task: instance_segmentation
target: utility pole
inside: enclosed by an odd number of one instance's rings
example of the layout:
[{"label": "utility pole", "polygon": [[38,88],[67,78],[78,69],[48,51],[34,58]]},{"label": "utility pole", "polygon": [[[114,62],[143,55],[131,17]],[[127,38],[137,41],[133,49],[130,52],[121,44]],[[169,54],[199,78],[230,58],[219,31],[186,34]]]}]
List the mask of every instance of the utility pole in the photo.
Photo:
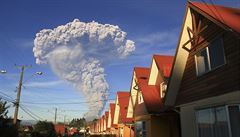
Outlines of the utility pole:
[{"label": "utility pole", "polygon": [[54,122],[56,125],[57,119],[57,108],[55,108],[55,118]]},{"label": "utility pole", "polygon": [[15,110],[13,124],[16,125],[17,124],[17,120],[19,107],[20,98],[22,83],[24,70],[25,66],[23,64],[21,67],[21,71],[19,83],[17,94],[17,97],[15,106]]},{"label": "utility pole", "polygon": [[66,115],[64,115],[64,125],[66,125]]},{"label": "utility pole", "polygon": [[[27,68],[31,68],[31,64],[30,66],[23,65],[21,66],[17,66],[15,63],[15,65],[17,68],[21,68],[20,78],[18,87],[17,92],[17,96],[15,105],[15,109],[13,123],[15,126],[17,123],[18,115],[19,107],[20,99],[22,84],[24,83],[23,80],[24,69]],[[36,72],[37,75],[41,75],[44,73],[40,72]],[[2,73],[6,73],[7,71],[5,70],[3,71],[0,72]]]}]

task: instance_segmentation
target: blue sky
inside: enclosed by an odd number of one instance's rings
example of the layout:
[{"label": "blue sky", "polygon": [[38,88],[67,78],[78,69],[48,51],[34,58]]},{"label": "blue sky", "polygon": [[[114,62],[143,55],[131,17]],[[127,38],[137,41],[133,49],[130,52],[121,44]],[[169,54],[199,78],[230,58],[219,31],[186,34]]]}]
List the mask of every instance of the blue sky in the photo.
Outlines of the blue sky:
[{"label": "blue sky", "polygon": [[[7,0],[0,2],[0,69],[6,69],[8,73],[0,76],[0,95],[6,94],[12,98],[16,97],[16,88],[19,78],[20,69],[17,69],[13,64],[22,65],[20,64],[32,65],[32,67],[25,70],[24,79],[28,79],[24,84],[21,96],[21,101],[26,103],[23,106],[43,119],[52,120],[55,106],[59,109],[59,121],[63,121],[63,117],[65,114],[68,120],[74,117],[81,117],[88,109],[84,103],[74,104],[51,104],[51,102],[85,102],[84,97],[70,85],[58,78],[47,65],[36,65],[32,50],[35,34],[41,30],[47,28],[51,29],[77,19],[84,22],[88,22],[95,21],[104,24],[118,25],[123,31],[127,32],[128,38],[135,41],[136,49],[133,55],[124,60],[121,60],[108,65],[105,68],[106,78],[109,84],[111,93],[110,98],[115,98],[114,92],[123,90],[126,91],[130,89],[130,84],[132,72],[134,66],[144,66],[149,67],[152,54],[163,54],[174,55],[177,42],[185,11],[186,0],[125,0],[117,1],[107,0],[99,1],[95,0],[81,1],[74,0],[70,1],[56,0],[46,1],[48,0],[31,1],[33,0],[17,1]],[[240,6],[239,0],[218,0],[219,4],[238,7]],[[33,119],[21,110],[19,114],[19,118],[24,119]],[[38,71],[45,73],[41,76],[31,76]],[[49,104],[34,104],[34,102],[49,102]],[[13,116],[13,110],[11,107],[9,116]]]}]

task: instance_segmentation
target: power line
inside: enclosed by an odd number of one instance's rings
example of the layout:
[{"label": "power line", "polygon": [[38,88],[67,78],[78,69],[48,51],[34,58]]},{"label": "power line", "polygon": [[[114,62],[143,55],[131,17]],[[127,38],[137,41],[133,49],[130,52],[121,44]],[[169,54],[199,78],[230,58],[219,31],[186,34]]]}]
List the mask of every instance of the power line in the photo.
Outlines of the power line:
[{"label": "power line", "polygon": [[[41,118],[26,108],[25,108],[21,105],[19,106],[24,112],[27,113],[29,116],[32,117],[33,119],[38,120],[35,118],[36,116],[37,118],[42,119],[42,118]],[[12,103],[11,103],[16,104],[16,102],[13,100],[8,98],[0,95],[0,96],[4,100]],[[34,116],[35,116],[35,117]]]},{"label": "power line", "polygon": [[[88,111],[90,110],[90,111],[94,109],[60,109],[59,112],[69,113],[70,112],[77,112],[75,113],[79,112],[83,112]],[[26,106],[29,108],[33,108],[31,107],[43,110],[47,110],[48,113],[54,114],[55,113],[51,112],[49,106],[48,108],[46,107],[40,107],[35,105],[37,104],[30,104],[26,105],[23,106],[27,107]],[[62,114],[57,114],[60,115]]]},{"label": "power line", "polygon": [[0,98],[4,100],[12,103],[15,104],[15,101],[11,99],[8,98],[8,97],[0,95]]},{"label": "power line", "polygon": [[[115,99],[105,99],[101,100],[90,101],[76,102],[28,102],[24,101],[26,102],[22,101],[22,103],[27,104],[77,104],[92,103],[97,102],[108,101],[117,100]],[[129,98],[129,96],[125,96],[127,97],[120,97],[123,98]],[[137,95],[133,95],[131,96],[135,96]]]},{"label": "power line", "polygon": [[44,119],[42,118],[28,109],[26,106],[22,105],[20,105],[26,109],[24,110],[26,110],[33,115],[38,118],[42,120]]},{"label": "power line", "polygon": [[27,111],[21,106],[20,107],[21,109],[32,118],[37,121],[39,120],[36,118]]},{"label": "power line", "polygon": [[1,92],[3,90],[0,90],[0,95],[1,94],[13,100],[14,100],[13,97],[3,92]]}]

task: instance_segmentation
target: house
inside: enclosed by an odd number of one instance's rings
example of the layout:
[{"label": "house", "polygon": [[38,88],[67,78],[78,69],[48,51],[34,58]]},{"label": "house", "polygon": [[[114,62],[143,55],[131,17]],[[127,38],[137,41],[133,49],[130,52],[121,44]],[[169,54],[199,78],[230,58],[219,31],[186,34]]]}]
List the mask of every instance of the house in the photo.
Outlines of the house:
[{"label": "house", "polygon": [[88,122],[87,125],[87,129],[88,129],[90,134],[94,134],[95,132],[95,121],[91,121],[93,122]]},{"label": "house", "polygon": [[133,71],[131,84],[130,91],[130,95],[128,103],[127,116],[127,118],[134,118],[134,110],[137,98],[137,96],[140,96],[141,98],[141,94],[137,94],[138,92],[137,83],[142,83],[147,84],[148,82],[149,81],[145,78],[148,77],[149,73],[149,69],[148,68],[136,67],[135,67]]},{"label": "house", "polygon": [[101,134],[108,134],[110,130],[111,129],[107,128],[108,118],[109,112],[107,111],[104,113],[103,114],[101,118]]},{"label": "house", "polygon": [[98,131],[98,126],[97,121],[98,123],[97,118],[94,122],[94,127],[93,132],[95,135]]},{"label": "house", "polygon": [[110,103],[109,107],[108,116],[107,128],[109,129],[109,133],[111,134],[115,134],[117,129],[117,128],[115,124],[113,124],[115,109],[115,103]]},{"label": "house", "polygon": [[54,127],[57,134],[66,135],[67,133],[67,129],[64,124],[55,124]]},{"label": "house", "polygon": [[90,127],[90,131],[92,134],[96,134],[97,132],[97,120],[96,118],[93,122],[91,129]]},{"label": "house", "polygon": [[99,118],[97,122],[97,133],[99,134],[101,131],[101,119]]},{"label": "house", "polygon": [[108,118],[109,112],[107,111],[106,110],[105,115],[104,119],[105,117],[104,122],[104,131],[107,135],[108,134],[110,130],[111,129],[107,128]]},{"label": "house", "polygon": [[103,114],[102,117],[100,119],[100,124],[101,122],[100,127],[100,132],[101,134],[104,133],[104,122],[105,116]]},{"label": "house", "polygon": [[179,137],[179,130],[180,132],[179,123],[179,115],[175,111],[168,108],[163,105],[162,101],[165,96],[166,87],[169,77],[171,70],[173,59],[174,57],[172,56],[154,55],[152,59],[152,63],[150,68],[135,67],[133,75],[131,92],[135,92],[131,94],[131,100],[128,101],[131,102],[132,106],[128,108],[128,117],[134,117],[135,125],[135,136],[158,137]]},{"label": "house", "polygon": [[214,5],[196,2],[188,2],[178,46],[175,57],[171,75],[168,84],[168,86],[164,101],[164,104],[168,106],[175,106],[180,113],[181,125],[181,131],[182,137],[240,137],[240,9],[233,8]]},{"label": "house", "polygon": [[127,118],[127,113],[129,97],[129,92],[124,92],[120,91],[116,93],[118,94],[117,95],[115,105],[115,111],[114,115],[113,124],[117,125],[117,129],[118,129],[116,133],[117,137],[134,137],[134,131],[132,125],[133,119],[131,118]]}]

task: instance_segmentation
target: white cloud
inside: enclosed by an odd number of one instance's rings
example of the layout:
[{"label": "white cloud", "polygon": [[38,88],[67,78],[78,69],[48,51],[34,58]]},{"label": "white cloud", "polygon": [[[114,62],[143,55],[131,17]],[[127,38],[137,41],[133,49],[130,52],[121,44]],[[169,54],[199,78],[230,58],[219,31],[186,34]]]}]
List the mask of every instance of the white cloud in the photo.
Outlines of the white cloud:
[{"label": "white cloud", "polygon": [[[138,46],[144,46],[144,48],[168,48],[176,45],[177,43],[178,38],[179,34],[178,29],[173,29],[169,30],[165,30],[160,32],[156,32],[148,34],[145,34],[136,38],[135,39],[136,42]],[[141,48],[140,49],[141,51]]]},{"label": "white cloud", "polygon": [[134,40],[136,44],[136,51],[130,56],[128,60],[126,60],[119,62],[117,61],[109,63],[108,66],[124,67],[135,66],[141,64],[151,63],[150,62],[153,55],[154,54],[170,55],[174,55],[177,45],[178,38],[179,34],[178,29],[170,29],[172,30],[167,30],[158,32],[150,33],[149,34],[143,33],[140,35],[135,37]]},{"label": "white cloud", "polygon": [[89,105],[90,109],[95,110],[94,112],[90,111],[87,114],[88,117],[95,117],[100,114],[106,103],[106,101],[102,101],[96,102],[96,100],[107,100],[108,96],[105,94],[109,92],[109,86],[105,78],[104,64],[107,64],[110,60],[125,58],[135,50],[135,46],[133,41],[127,39],[127,33],[123,31],[117,26],[112,25],[108,24],[100,24],[96,22],[84,23],[86,22],[81,22],[77,19],[73,20],[75,21],[57,27],[53,29],[44,29],[37,33],[34,42],[34,46],[33,51],[36,58],[36,63],[39,64],[49,64],[49,65],[55,74],[65,81],[72,84],[73,86],[85,96],[87,101],[92,101]]},{"label": "white cloud", "polygon": [[136,49],[137,49],[135,53],[135,57],[142,57],[142,55],[148,56],[152,56],[152,54],[168,54],[173,55],[175,50],[177,46],[178,38],[179,34],[178,29],[173,29],[169,30],[165,30],[148,34],[142,34],[142,35],[135,38],[136,45],[137,45]]},{"label": "white cloud", "polygon": [[149,46],[149,45],[161,47],[165,47],[170,45],[175,44],[178,38],[178,33],[176,29],[171,30],[166,31],[151,33],[152,34],[147,34],[143,36],[137,38],[136,41],[138,43],[145,44]]},{"label": "white cloud", "polygon": [[56,81],[52,81],[38,82],[30,82],[26,84],[24,84],[28,87],[40,87],[38,88],[45,87],[51,87],[56,86],[64,83],[62,82],[64,81],[58,80]]}]

